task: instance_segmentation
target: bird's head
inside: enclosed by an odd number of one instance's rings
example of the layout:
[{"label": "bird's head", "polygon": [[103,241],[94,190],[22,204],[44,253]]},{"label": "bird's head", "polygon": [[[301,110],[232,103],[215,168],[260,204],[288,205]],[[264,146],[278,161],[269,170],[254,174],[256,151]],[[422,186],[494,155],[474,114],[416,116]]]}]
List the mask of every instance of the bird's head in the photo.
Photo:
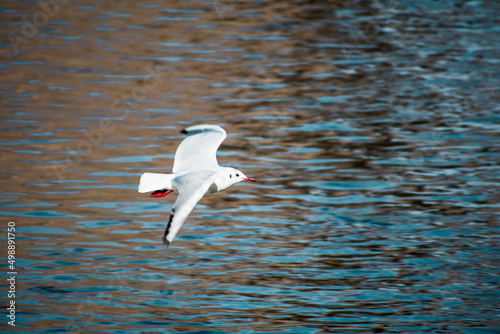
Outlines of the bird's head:
[{"label": "bird's head", "polygon": [[224,175],[221,181],[217,184],[219,191],[220,191],[229,187],[239,182],[244,181],[250,181],[255,182],[257,181],[253,178],[247,176],[242,172],[234,168],[229,167],[225,167],[227,168],[224,168]]},{"label": "bird's head", "polygon": [[242,172],[234,168],[230,168],[229,175],[230,180],[234,183],[233,184],[243,181],[250,181],[255,182],[257,181],[253,178],[247,176]]}]

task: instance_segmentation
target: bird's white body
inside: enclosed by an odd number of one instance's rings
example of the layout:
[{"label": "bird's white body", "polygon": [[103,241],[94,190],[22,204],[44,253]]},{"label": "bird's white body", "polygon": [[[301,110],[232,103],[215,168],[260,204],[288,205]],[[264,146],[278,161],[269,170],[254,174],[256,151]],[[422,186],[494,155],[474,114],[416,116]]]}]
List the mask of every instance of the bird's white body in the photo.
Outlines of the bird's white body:
[{"label": "bird's white body", "polygon": [[172,191],[180,194],[173,207],[172,212],[163,237],[164,244],[170,244],[177,234],[182,225],[201,198],[206,194],[222,191],[234,184],[243,181],[256,181],[234,168],[218,166],[216,156],[216,151],[226,136],[225,130],[218,126],[212,125],[195,125],[187,128],[181,132],[187,135],[178,148],[174,159],[173,174],[145,173],[141,176],[138,192],[143,193],[160,191],[167,194]]},{"label": "bird's white body", "polygon": [[[234,168],[218,166],[216,170],[194,170],[179,174],[145,173],[141,176],[139,188],[139,193],[146,193],[162,189],[171,190],[175,192],[179,192],[177,184],[192,173],[195,175],[200,175],[200,172],[203,171],[205,176],[209,178],[213,181],[208,190],[207,193],[212,193],[219,192],[228,188],[232,185],[241,181],[243,181],[246,176],[242,173]],[[241,177],[235,177],[237,173]]]}]

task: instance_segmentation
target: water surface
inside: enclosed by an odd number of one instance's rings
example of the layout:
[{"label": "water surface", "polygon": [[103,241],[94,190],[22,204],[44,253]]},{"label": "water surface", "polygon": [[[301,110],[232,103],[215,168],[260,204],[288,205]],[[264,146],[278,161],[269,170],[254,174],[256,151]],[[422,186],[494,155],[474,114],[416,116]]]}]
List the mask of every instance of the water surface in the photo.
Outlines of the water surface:
[{"label": "water surface", "polygon": [[[6,248],[8,221],[16,223],[16,328],[9,327],[3,315],[2,332],[56,333],[466,333],[499,333],[499,195],[499,81],[498,3],[474,1],[418,2],[378,1],[294,1],[246,2],[236,1],[109,2],[73,1],[46,9],[36,1],[6,2],[1,6],[2,26],[0,95],[2,100],[0,213]],[[136,192],[142,172],[170,172],[183,127],[202,123],[219,124],[229,132],[217,158],[222,165],[236,167],[260,181],[256,184],[241,184],[202,200],[169,249],[162,246],[161,238],[175,194],[157,200]],[[26,22],[37,23],[36,32],[30,31]],[[7,263],[3,260],[2,269],[7,277]]]}]

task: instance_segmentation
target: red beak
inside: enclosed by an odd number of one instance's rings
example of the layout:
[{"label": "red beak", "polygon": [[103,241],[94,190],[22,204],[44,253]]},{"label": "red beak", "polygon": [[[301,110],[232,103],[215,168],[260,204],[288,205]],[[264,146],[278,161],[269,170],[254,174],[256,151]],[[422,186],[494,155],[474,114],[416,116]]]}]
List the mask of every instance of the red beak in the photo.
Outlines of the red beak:
[{"label": "red beak", "polygon": [[247,177],[242,180],[248,181],[257,182],[254,178],[248,177]]}]

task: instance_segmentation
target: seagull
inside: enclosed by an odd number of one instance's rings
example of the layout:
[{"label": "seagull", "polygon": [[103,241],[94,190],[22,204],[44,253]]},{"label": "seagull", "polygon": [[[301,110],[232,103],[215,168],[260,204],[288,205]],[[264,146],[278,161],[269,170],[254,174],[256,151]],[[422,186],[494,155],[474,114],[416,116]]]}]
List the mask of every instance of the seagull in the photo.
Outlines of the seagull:
[{"label": "seagull", "polygon": [[163,197],[173,192],[179,194],[174,204],[162,239],[165,246],[169,246],[185,221],[196,205],[204,195],[222,191],[241,181],[251,181],[256,182],[255,178],[248,177],[243,173],[235,168],[218,166],[216,151],[228,134],[221,126],[204,124],[186,127],[180,132],[187,136],[181,143],[176,152],[172,170],[173,174],[147,173],[142,174],[138,189],[139,193],[152,192],[150,197]]}]

